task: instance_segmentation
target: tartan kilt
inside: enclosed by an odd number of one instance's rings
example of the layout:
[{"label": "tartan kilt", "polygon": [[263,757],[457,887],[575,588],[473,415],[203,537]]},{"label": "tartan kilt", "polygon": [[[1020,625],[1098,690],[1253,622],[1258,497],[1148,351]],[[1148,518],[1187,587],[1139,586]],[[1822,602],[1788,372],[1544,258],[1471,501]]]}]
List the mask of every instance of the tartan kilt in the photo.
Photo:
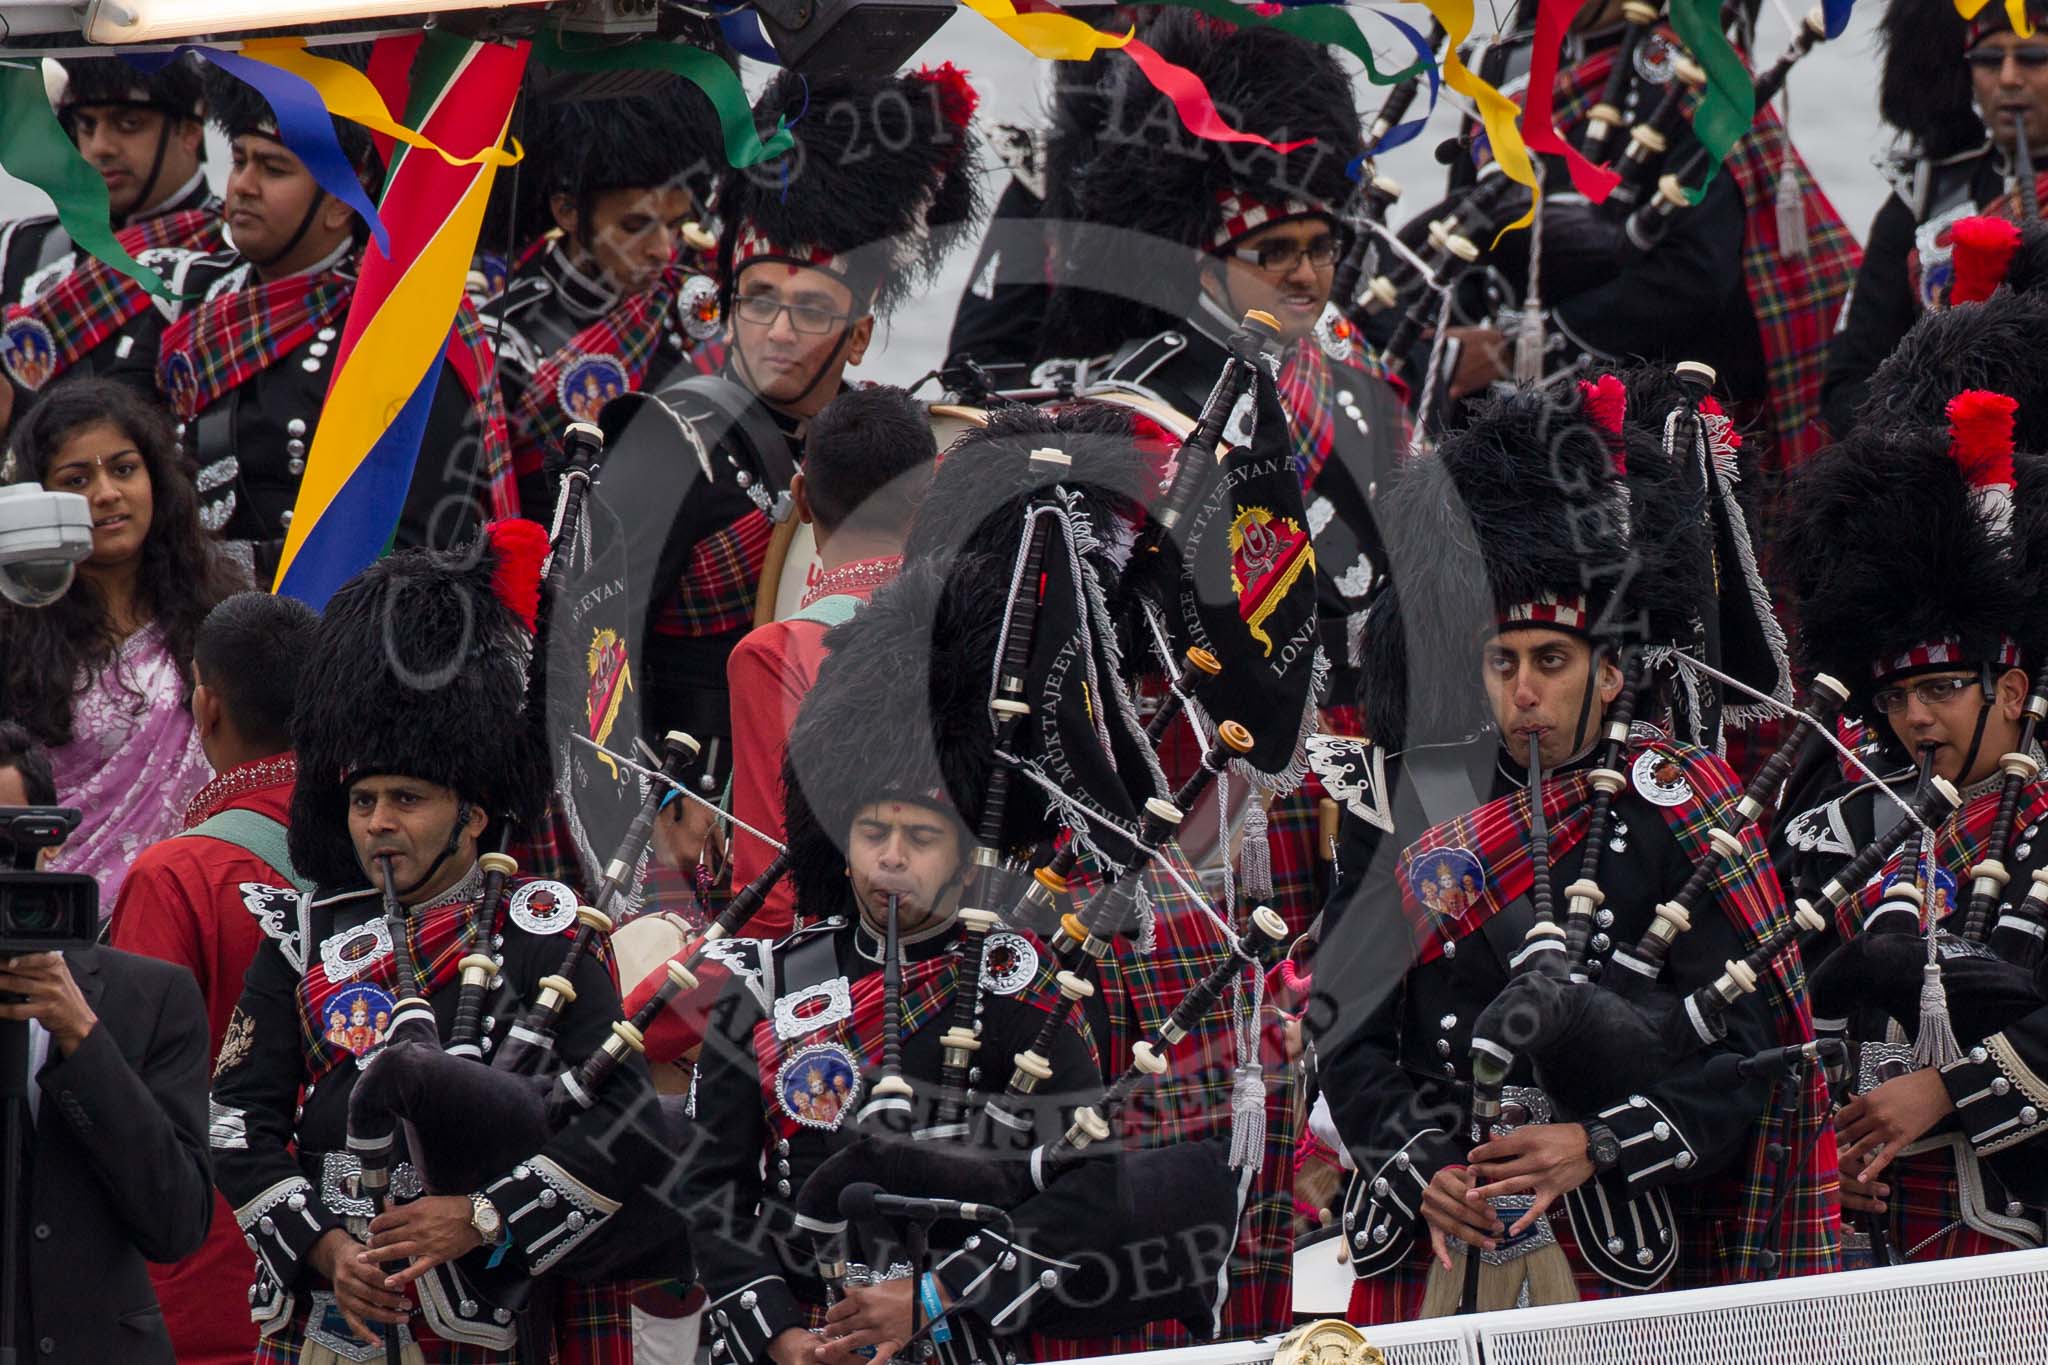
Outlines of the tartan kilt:
[{"label": "tartan kilt", "polygon": [[[1891,1188],[1886,1221],[1893,1246],[1904,1262],[1917,1263],[2010,1251],[2015,1247],[1963,1222],[1957,1172],[1951,1152],[1945,1149],[1914,1154],[1897,1160],[1877,1178]],[[1868,1249],[1857,1252],[1857,1262],[1843,1268],[1859,1268],[1871,1264]]]},{"label": "tartan kilt", "polygon": [[[630,1303],[618,1286],[558,1281],[553,1355],[548,1365],[632,1365],[633,1355]],[[516,1354],[447,1342],[433,1335],[416,1319],[411,1326],[425,1365],[492,1365],[513,1360]],[[258,1341],[252,1365],[298,1365],[303,1344],[308,1308],[301,1304],[287,1327]]]}]

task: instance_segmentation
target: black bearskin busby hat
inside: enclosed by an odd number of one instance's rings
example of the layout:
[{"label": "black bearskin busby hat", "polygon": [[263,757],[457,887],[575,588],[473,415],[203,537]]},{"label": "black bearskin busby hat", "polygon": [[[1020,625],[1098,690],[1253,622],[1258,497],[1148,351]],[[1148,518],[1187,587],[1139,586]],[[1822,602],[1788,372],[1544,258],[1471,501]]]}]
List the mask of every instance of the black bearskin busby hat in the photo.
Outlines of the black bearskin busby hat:
[{"label": "black bearskin busby hat", "polygon": [[[1010,566],[980,558],[960,558],[950,565],[912,561],[852,619],[828,632],[826,659],[790,730],[784,769],[785,823],[796,899],[806,918],[817,918],[849,905],[846,846],[854,815],[875,801],[897,799],[948,811],[961,823],[963,855],[969,845],[997,762],[988,701]],[[1054,833],[1044,801],[1014,781],[1005,808],[1005,843],[1031,845]]]},{"label": "black bearskin busby hat", "polygon": [[1171,8],[1157,13],[1140,34],[1161,56],[1197,74],[1232,125],[1282,146],[1304,142],[1290,151],[1204,139],[1186,129],[1169,101],[1129,61],[1108,70],[1099,94],[1084,91],[1056,105],[1048,178],[1066,220],[1055,224],[1055,290],[1047,308],[1046,344],[1051,354],[1090,354],[1112,349],[1130,336],[1181,324],[1197,302],[1202,259],[1267,224],[1316,213],[1337,222],[1355,187],[1345,170],[1363,150],[1363,133],[1353,100],[1353,81],[1327,49],[1270,28],[1229,29],[1199,14]]},{"label": "black bearskin busby hat", "polygon": [[528,100],[522,136],[527,155],[526,173],[518,177],[520,200],[515,240],[523,244],[554,226],[548,205],[554,194],[568,195],[586,222],[597,196],[616,190],[673,186],[689,193],[694,217],[707,218],[709,199],[726,162],[721,126],[709,100],[695,84],[680,79],[665,81],[652,91],[611,98]]},{"label": "black bearskin busby hat", "polygon": [[178,119],[204,119],[207,108],[206,85],[197,57],[185,53],[154,72],[144,72],[118,57],[61,59],[57,64],[62,78],[53,84],[52,101],[60,120],[69,132],[74,109],[85,106],[139,106],[158,110]]},{"label": "black bearskin busby hat", "polygon": [[[1073,494],[1097,540],[1129,546],[1130,535],[1117,532],[1118,524],[1134,529],[1143,521],[1145,505],[1158,485],[1159,471],[1147,459],[1134,413],[1127,409],[1094,403],[1075,403],[1054,412],[1018,404],[991,409],[985,426],[968,430],[945,451],[906,540],[905,558],[947,561],[959,554],[986,554],[1005,561],[1015,558],[1026,505],[1044,488],[1054,483]],[[1051,472],[1032,466],[1030,454],[1041,447],[1059,449],[1071,462],[1066,468]]]},{"label": "black bearskin busby hat", "polygon": [[[230,141],[247,133],[278,140],[276,117],[267,101],[256,89],[219,68],[208,65],[204,72],[205,95],[208,119]],[[361,124],[337,117],[332,120],[341,149],[373,198],[383,171],[370,134]],[[350,46],[323,48],[318,55],[360,67],[367,61],[366,51]]]},{"label": "black bearskin busby hat", "polygon": [[931,281],[946,255],[978,228],[984,209],[978,141],[971,124],[978,97],[962,73],[948,63],[904,76],[810,82],[794,72],[780,72],[755,104],[755,120],[764,138],[785,124],[795,139],[793,148],[766,163],[726,172],[718,190],[719,271],[728,304],[741,270],[764,260],[815,268],[837,275],[853,292],[857,307],[881,316]]},{"label": "black bearskin busby hat", "polygon": [[1620,384],[1611,378],[1580,392],[1519,391],[1478,404],[1466,426],[1446,436],[1435,453],[1410,463],[1384,488],[1375,506],[1390,558],[1389,580],[1367,610],[1358,645],[1361,702],[1374,742],[1390,750],[1459,740],[1479,732],[1489,720],[1478,652],[1483,639],[1509,625],[1540,626],[1575,633],[1606,646],[1673,641],[1699,607],[1695,585],[1674,567],[1699,552],[1698,538],[1675,494],[1680,481],[1657,467],[1662,445],[1626,441]]},{"label": "black bearskin busby hat", "polygon": [[541,728],[529,713],[527,675],[547,537],[536,522],[494,523],[481,541],[457,551],[410,549],[389,555],[340,588],[327,603],[303,672],[321,683],[302,689],[290,727],[300,770],[291,808],[290,853],[301,873],[326,886],[358,884],[364,879],[346,825],[348,786],[361,777],[397,773],[444,786],[497,820],[532,821],[547,796],[550,775]]},{"label": "black bearskin busby hat", "polygon": [[[1879,111],[1887,123],[1911,136],[1922,154],[1941,158],[1981,145],[1988,135],[1976,109],[1965,55],[1970,42],[1970,22],[1962,18],[1952,0],[1889,0],[1879,26],[1882,67],[1879,88]],[[1985,12],[2000,9],[1999,0],[1992,0]]]},{"label": "black bearskin busby hat", "polygon": [[2013,544],[2016,464],[2011,443],[2011,399],[1975,391],[1955,397],[1951,425],[1897,429],[1863,428],[1798,469],[1788,482],[1778,564],[1797,598],[1799,653],[1803,671],[1829,673],[1852,690],[1847,710],[1889,736],[1871,702],[1877,684],[1931,669],[1983,666],[1997,671],[2020,663],[2034,597]]}]

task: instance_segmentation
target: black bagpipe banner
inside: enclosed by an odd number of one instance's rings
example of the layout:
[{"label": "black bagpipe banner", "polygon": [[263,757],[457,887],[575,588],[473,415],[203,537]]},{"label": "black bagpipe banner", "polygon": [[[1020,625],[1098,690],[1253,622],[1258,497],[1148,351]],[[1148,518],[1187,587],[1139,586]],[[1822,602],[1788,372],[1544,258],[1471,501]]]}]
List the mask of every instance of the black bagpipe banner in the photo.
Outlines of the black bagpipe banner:
[{"label": "black bagpipe banner", "polygon": [[554,554],[567,557],[561,589],[550,605],[546,646],[546,716],[556,797],[578,861],[594,886],[642,803],[646,779],[581,741],[635,756],[642,723],[636,646],[639,623],[630,582],[626,537],[605,501],[586,498],[576,525],[566,525]]},{"label": "black bagpipe banner", "polygon": [[[1029,752],[1018,757],[1063,795],[1047,794],[1075,838],[1115,873],[1137,860],[1134,838],[1141,801],[1160,792],[1165,783],[1123,685],[1121,662],[1103,591],[1086,556],[1093,547],[1092,530],[1076,506],[1045,503],[1030,515],[1051,518],[1054,525],[1042,563],[1039,612],[1026,677],[1026,696],[1033,708]],[[1091,819],[1072,807],[1077,804],[1108,819]]]},{"label": "black bagpipe banner", "polygon": [[1196,699],[1214,721],[1235,720],[1251,729],[1254,746],[1242,761],[1272,790],[1289,790],[1303,776],[1302,744],[1315,722],[1315,705],[1329,667],[1319,645],[1316,610],[1317,580],[1315,554],[1285,414],[1270,369],[1258,367],[1252,439],[1231,448],[1189,527],[1175,626],[1186,642],[1208,650],[1223,664],[1219,673],[1196,682]]}]

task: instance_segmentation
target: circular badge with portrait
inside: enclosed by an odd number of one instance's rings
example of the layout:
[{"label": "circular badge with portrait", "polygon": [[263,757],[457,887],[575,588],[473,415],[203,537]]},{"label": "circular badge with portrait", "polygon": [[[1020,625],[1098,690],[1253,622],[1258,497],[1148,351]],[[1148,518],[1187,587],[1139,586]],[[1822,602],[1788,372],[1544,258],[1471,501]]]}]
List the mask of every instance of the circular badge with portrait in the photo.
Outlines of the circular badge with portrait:
[{"label": "circular badge with portrait", "polygon": [[346,987],[330,996],[323,1006],[320,1022],[323,1041],[346,1051],[358,1058],[365,1057],[384,1043],[395,1005],[391,995],[373,983],[364,982]]},{"label": "circular badge with portrait", "polygon": [[776,1076],[776,1095],[784,1112],[802,1126],[835,1131],[853,1110],[861,1089],[859,1071],[850,1053],[839,1045],[815,1045],[797,1050],[784,1061]]},{"label": "circular badge with portrait", "polygon": [[49,381],[56,369],[55,342],[49,329],[37,319],[24,316],[9,322],[0,334],[0,360],[13,378],[28,389],[37,390]]},{"label": "circular badge with portrait", "polygon": [[628,378],[625,368],[617,358],[608,354],[572,356],[564,365],[557,386],[556,395],[563,411],[574,421],[598,423],[606,405],[628,391]]},{"label": "circular badge with portrait", "polygon": [[1484,896],[1486,880],[1483,865],[1474,853],[1464,848],[1447,847],[1416,855],[1409,870],[1410,888],[1417,900],[1428,910],[1436,914],[1453,917],[1461,916]]}]

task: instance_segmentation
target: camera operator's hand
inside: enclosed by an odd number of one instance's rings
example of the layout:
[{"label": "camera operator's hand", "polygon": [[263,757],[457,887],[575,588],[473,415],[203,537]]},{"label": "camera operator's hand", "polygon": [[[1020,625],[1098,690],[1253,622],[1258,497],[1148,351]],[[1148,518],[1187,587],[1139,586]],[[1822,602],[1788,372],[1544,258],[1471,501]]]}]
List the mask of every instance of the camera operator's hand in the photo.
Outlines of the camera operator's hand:
[{"label": "camera operator's hand", "polygon": [[343,1229],[330,1229],[315,1245],[307,1257],[313,1269],[332,1283],[336,1302],[349,1326],[367,1343],[376,1344],[382,1339],[367,1323],[396,1324],[405,1322],[410,1307],[404,1295],[391,1293],[383,1289],[384,1271],[369,1260],[362,1244]]},{"label": "camera operator's hand", "polygon": [[25,1002],[0,1004],[0,1019],[22,1021],[34,1019],[42,1023],[62,1056],[70,1057],[99,1021],[79,990],[68,964],[60,953],[51,952],[0,958],[0,996],[26,997]]}]

